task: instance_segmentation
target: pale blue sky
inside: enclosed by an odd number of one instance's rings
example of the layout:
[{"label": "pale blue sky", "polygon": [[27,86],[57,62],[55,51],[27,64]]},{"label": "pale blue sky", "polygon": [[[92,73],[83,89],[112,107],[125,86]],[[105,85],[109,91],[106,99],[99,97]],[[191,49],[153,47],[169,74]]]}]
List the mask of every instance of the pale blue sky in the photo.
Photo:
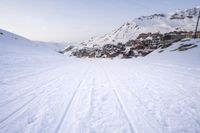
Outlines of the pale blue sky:
[{"label": "pale blue sky", "polygon": [[33,40],[48,41],[66,42],[67,41],[71,42],[75,42],[83,40],[88,39],[93,36],[99,36],[111,31],[120,26],[125,22],[133,19],[142,15],[150,15],[154,13],[163,13],[174,10],[179,9],[191,8],[200,5],[200,0],[0,0],[0,28],[10,31],[28,38]]}]

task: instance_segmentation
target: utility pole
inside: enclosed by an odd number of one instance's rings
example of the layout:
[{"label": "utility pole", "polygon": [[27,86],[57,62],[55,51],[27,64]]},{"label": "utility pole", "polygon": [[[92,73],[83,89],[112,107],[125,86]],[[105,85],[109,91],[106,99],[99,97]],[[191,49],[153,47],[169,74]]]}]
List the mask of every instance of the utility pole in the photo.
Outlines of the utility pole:
[{"label": "utility pole", "polygon": [[197,33],[198,27],[200,16],[200,10],[199,13],[196,26],[195,31],[194,38],[197,38]]}]

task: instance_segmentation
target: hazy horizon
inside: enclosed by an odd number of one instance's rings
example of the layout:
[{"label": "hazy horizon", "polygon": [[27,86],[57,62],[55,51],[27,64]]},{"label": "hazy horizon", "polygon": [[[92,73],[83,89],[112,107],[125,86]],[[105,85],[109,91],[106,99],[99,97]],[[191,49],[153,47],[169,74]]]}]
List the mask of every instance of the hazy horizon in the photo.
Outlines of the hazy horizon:
[{"label": "hazy horizon", "polygon": [[65,42],[78,42],[82,40],[88,39],[93,36],[99,36],[109,32],[120,26],[125,22],[133,19],[140,16],[146,15],[150,15],[154,13],[164,13],[178,9],[182,9],[191,8],[199,5],[198,0],[190,0],[185,1],[177,0],[169,0],[165,1],[153,0],[152,1],[144,0],[137,1],[133,0],[116,0],[118,1],[110,0],[106,1],[106,0],[97,1],[97,0],[91,1],[93,0],[56,0],[58,1],[50,0],[45,0],[41,1],[37,0],[32,1],[24,0],[17,0],[13,1],[9,0],[2,0],[0,4],[0,28],[23,36],[32,40],[42,41]]}]

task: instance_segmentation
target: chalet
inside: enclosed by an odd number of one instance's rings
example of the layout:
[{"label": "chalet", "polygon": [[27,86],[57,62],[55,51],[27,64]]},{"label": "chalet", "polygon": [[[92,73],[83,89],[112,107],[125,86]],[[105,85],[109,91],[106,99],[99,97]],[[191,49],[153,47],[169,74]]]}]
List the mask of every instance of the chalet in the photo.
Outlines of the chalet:
[{"label": "chalet", "polygon": [[176,40],[180,40],[181,39],[186,38],[187,34],[189,33],[185,31],[175,31],[173,32],[165,33],[162,38],[161,40],[164,41]]},{"label": "chalet", "polygon": [[[194,32],[191,31],[187,33],[186,36],[188,38],[193,38],[194,36]],[[197,38],[200,38],[200,31],[198,31],[197,34]]]}]

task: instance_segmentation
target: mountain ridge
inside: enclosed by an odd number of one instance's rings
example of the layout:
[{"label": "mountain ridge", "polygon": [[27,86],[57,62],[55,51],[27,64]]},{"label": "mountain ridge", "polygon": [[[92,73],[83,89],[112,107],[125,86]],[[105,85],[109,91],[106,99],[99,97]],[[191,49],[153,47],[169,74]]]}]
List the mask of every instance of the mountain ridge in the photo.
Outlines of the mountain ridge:
[{"label": "mountain ridge", "polygon": [[180,10],[180,9],[173,12],[149,15],[150,16],[144,16],[138,17],[130,21],[125,22],[122,26],[116,29],[111,32],[99,37],[93,37],[80,43],[83,45],[89,47],[100,47],[106,44],[110,44],[125,43],[129,41],[137,38],[139,34],[144,33],[152,32],[153,33],[159,32],[161,33],[165,33],[175,31],[193,31],[195,28],[195,26],[198,14],[200,10],[200,6],[199,6],[189,9]]}]

